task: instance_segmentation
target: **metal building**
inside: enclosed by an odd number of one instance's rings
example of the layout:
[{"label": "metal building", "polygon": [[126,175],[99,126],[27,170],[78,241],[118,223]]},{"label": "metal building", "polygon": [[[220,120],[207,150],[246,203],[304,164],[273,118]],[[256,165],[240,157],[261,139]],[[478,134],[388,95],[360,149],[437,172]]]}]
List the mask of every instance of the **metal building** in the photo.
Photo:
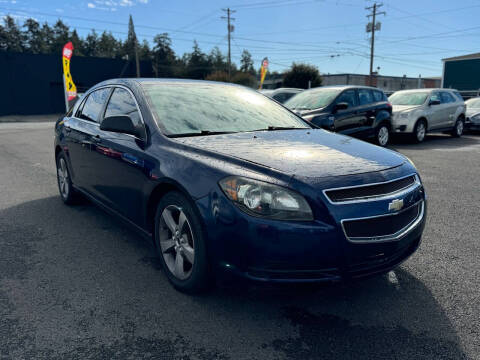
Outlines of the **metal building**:
[{"label": "metal building", "polygon": [[442,86],[444,88],[453,88],[459,90],[464,97],[476,96],[480,90],[480,53],[474,53],[460,56],[442,59],[443,63]]}]

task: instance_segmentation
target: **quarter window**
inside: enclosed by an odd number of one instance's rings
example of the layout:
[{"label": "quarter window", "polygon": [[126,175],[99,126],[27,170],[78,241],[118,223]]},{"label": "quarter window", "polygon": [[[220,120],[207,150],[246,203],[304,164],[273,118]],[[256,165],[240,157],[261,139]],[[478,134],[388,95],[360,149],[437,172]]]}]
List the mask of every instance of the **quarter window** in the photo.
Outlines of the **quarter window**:
[{"label": "quarter window", "polygon": [[357,106],[357,101],[356,97],[355,92],[354,90],[347,90],[342,93],[342,95],[341,93],[337,99],[337,104],[342,102],[350,104],[349,105],[349,107],[353,107]]},{"label": "quarter window", "polygon": [[374,90],[373,93],[374,101],[377,102],[385,101],[385,95],[380,91]]},{"label": "quarter window", "polygon": [[142,131],[143,126],[139,112],[134,99],[130,93],[126,90],[122,88],[115,88],[113,93],[106,108],[105,117],[122,115],[126,115],[130,117],[137,130]]},{"label": "quarter window", "polygon": [[100,113],[107,98],[110,92],[110,88],[104,88],[92,92],[88,96],[84,103],[81,105],[81,109],[77,113],[77,117],[86,120],[94,122],[99,122]]},{"label": "quarter window", "polygon": [[373,103],[373,98],[372,93],[370,90],[366,89],[358,89],[359,99],[360,106],[361,105],[365,105]]}]

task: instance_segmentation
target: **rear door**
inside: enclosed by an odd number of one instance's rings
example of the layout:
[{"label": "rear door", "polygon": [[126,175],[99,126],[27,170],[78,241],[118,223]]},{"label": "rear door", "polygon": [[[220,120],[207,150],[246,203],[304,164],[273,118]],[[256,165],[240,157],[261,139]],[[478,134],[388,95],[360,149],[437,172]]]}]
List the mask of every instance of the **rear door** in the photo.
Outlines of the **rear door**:
[{"label": "rear door", "polygon": [[358,130],[359,124],[361,124],[364,120],[358,112],[358,98],[355,89],[349,89],[344,91],[339,95],[335,101],[335,104],[344,103],[348,103],[348,108],[343,110],[339,110],[334,114],[330,116],[334,116],[334,124],[335,132],[338,132],[349,135],[354,133]]},{"label": "rear door", "polygon": [[111,90],[110,88],[102,88],[92,92],[85,98],[76,111],[76,113],[66,121],[64,125],[65,137],[67,145],[70,162],[73,174],[73,181],[76,186],[92,193],[92,181],[95,176],[95,166],[92,155],[92,144],[97,140],[100,114],[103,108]]},{"label": "rear door", "polygon": [[441,103],[437,105],[430,105],[430,111],[429,122],[428,126],[429,130],[439,129],[446,120],[445,119],[448,115],[445,110],[447,104],[443,104],[439,91],[433,91],[430,96],[429,102],[434,101],[438,101]]},{"label": "rear door", "polygon": [[376,110],[375,102],[372,90],[364,88],[357,89],[359,101],[358,114],[361,120],[355,129],[355,136],[360,137],[365,137],[369,136],[372,128],[373,123],[375,122]]},{"label": "rear door", "polygon": [[456,112],[458,106],[456,100],[452,94],[450,92],[446,91],[441,91],[440,95],[442,100],[442,105],[445,105],[445,115],[446,115],[442,120],[441,127],[444,128],[449,128],[454,126],[456,118],[455,116]]},{"label": "rear door", "polygon": [[111,116],[126,115],[130,117],[138,130],[142,135],[138,137],[127,134],[99,130],[99,139],[95,145],[95,161],[98,165],[96,172],[96,183],[97,196],[107,205],[132,221],[140,225],[142,220],[143,198],[144,187],[149,178],[149,163],[145,150],[147,145],[146,136],[146,130],[142,116],[133,93],[125,87],[115,87],[111,96],[106,106],[103,118]]}]

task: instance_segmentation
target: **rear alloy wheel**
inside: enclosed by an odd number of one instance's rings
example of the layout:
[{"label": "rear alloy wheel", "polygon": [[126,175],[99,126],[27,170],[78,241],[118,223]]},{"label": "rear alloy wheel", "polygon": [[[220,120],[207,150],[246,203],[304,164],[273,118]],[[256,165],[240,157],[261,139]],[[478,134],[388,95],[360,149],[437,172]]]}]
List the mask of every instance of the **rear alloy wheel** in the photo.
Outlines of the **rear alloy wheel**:
[{"label": "rear alloy wheel", "polygon": [[459,118],[460,119],[457,119],[456,123],[453,129],[452,130],[452,136],[457,137],[461,137],[463,134],[464,128],[464,124],[463,119]]},{"label": "rear alloy wheel", "polygon": [[414,140],[419,143],[423,142],[425,138],[426,134],[426,122],[423,120],[419,120],[415,126],[414,131]]},{"label": "rear alloy wheel", "polygon": [[389,128],[385,124],[381,124],[377,129],[376,134],[376,141],[378,145],[383,147],[387,146],[387,145],[389,141]]},{"label": "rear alloy wheel", "polygon": [[208,283],[206,251],[203,232],[200,221],[188,199],[179,192],[169,192],[159,202],[155,219],[155,244],[165,272],[169,280],[175,288],[181,291],[193,293],[198,292],[205,288]]},{"label": "rear alloy wheel", "polygon": [[60,153],[57,157],[57,181],[60,194],[62,201],[66,204],[73,204],[77,198],[77,194],[72,185],[70,174],[66,160],[64,154]]}]

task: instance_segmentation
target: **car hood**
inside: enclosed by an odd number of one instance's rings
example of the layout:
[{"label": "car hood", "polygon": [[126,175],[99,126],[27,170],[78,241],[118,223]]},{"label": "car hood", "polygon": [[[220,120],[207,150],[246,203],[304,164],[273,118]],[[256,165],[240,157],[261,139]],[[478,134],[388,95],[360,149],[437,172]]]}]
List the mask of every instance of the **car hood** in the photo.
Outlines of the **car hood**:
[{"label": "car hood", "polygon": [[241,159],[268,167],[287,174],[308,177],[321,177],[345,175],[379,171],[398,166],[405,162],[403,155],[353,138],[328,132],[320,129],[300,130],[263,131],[196,137],[180,138],[176,139],[186,145]]},{"label": "car hood", "polygon": [[471,117],[475,115],[480,113],[480,109],[478,108],[467,108],[466,111],[466,115],[467,117]]},{"label": "car hood", "polygon": [[392,111],[393,113],[398,112],[409,111],[421,107],[421,105],[393,105],[392,107]]}]

